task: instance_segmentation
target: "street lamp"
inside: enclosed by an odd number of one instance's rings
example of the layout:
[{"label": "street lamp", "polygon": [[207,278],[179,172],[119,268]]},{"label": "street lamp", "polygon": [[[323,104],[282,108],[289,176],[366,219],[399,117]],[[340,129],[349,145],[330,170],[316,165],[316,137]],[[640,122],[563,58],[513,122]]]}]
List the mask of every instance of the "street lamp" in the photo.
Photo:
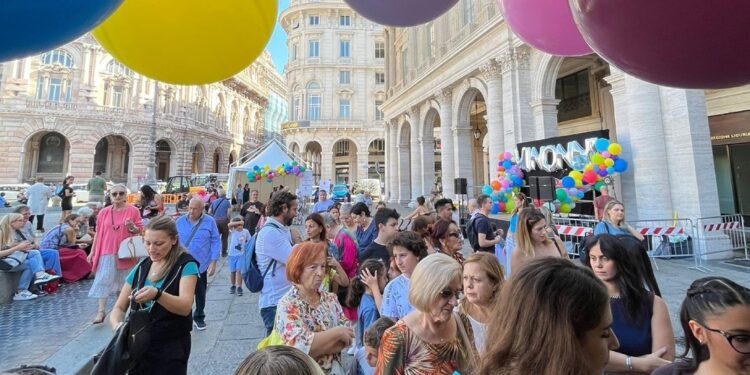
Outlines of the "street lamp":
[{"label": "street lamp", "polygon": [[152,124],[150,138],[149,153],[149,157],[147,165],[147,174],[146,185],[149,185],[156,190],[157,189],[156,176],[156,125],[157,117],[158,95],[158,81],[154,81],[154,96],[153,105]]}]

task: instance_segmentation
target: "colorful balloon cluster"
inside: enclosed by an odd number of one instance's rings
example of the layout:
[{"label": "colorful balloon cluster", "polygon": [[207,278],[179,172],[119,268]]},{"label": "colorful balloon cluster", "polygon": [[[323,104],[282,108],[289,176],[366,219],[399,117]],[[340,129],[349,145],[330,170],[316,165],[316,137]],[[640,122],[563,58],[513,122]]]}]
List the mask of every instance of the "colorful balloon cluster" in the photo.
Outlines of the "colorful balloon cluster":
[{"label": "colorful balloon cluster", "polygon": [[517,165],[511,152],[504,152],[499,157],[497,169],[497,180],[493,180],[490,185],[483,185],[482,193],[491,197],[493,202],[491,213],[495,214],[499,212],[509,212],[513,210],[514,206],[512,198],[513,193],[519,192],[524,183],[524,173]]},{"label": "colorful balloon cluster", "polygon": [[265,178],[267,183],[272,183],[275,177],[291,175],[299,177],[307,170],[303,165],[299,165],[297,161],[290,161],[292,162],[282,164],[273,169],[268,164],[262,167],[257,165],[253,166],[253,169],[247,173],[248,180],[252,182],[256,182]]},{"label": "colorful balloon cluster", "polygon": [[576,207],[576,202],[583,198],[584,194],[593,187],[598,191],[604,183],[603,179],[608,176],[625,172],[628,167],[628,163],[620,157],[623,148],[618,143],[611,143],[607,138],[600,138],[595,141],[594,146],[595,152],[589,158],[589,163],[584,167],[582,171],[574,170],[560,180],[559,186],[556,190],[556,197],[555,206],[559,206],[560,213],[568,213]]}]

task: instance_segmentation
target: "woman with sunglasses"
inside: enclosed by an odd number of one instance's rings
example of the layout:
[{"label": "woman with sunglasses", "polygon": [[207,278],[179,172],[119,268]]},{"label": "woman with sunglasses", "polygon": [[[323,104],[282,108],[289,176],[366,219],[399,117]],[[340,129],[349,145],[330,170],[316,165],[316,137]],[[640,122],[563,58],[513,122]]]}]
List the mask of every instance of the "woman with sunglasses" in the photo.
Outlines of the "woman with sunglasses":
[{"label": "woman with sunglasses", "polygon": [[90,255],[92,266],[92,272],[95,272],[95,278],[88,295],[89,297],[98,299],[98,312],[93,323],[98,324],[103,322],[106,316],[106,303],[109,296],[120,289],[129,271],[137,262],[138,258],[118,259],[118,250],[121,242],[125,239],[140,233],[142,226],[141,217],[139,209],[127,203],[127,189],[123,184],[118,184],[109,189],[112,205],[106,207],[99,212],[97,219],[97,231]]},{"label": "woman with sunglasses", "polygon": [[463,241],[460,230],[457,224],[452,221],[439,220],[433,225],[432,242],[436,251],[436,252],[443,253],[452,257],[462,265],[464,264],[464,258],[461,252]]},{"label": "woman with sunglasses", "polygon": [[680,315],[680,321],[684,332],[685,350],[679,361],[655,370],[652,375],[685,375],[722,374],[731,375],[750,374],[750,289],[722,277],[708,277],[696,280],[692,283],[682,304]]},{"label": "woman with sunglasses", "polygon": [[408,293],[409,301],[415,310],[403,317],[383,334],[378,354],[376,374],[452,374],[456,371],[461,374],[473,374],[477,369],[478,356],[476,351],[471,323],[463,313],[455,312],[462,294],[461,266],[452,258],[443,254],[432,254],[421,261],[415,268]]}]

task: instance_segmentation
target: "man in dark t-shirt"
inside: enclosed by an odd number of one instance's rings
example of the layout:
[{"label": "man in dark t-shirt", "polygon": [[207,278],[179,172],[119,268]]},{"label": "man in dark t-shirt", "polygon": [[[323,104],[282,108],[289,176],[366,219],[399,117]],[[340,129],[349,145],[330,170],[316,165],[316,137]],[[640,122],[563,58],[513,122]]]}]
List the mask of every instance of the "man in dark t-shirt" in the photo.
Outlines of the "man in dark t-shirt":
[{"label": "man in dark t-shirt", "polygon": [[244,218],[244,227],[253,235],[255,234],[258,223],[262,215],[263,211],[263,204],[258,200],[259,194],[258,190],[252,190],[249,197],[249,201],[243,204],[240,211],[240,215]]},{"label": "man in dark t-shirt", "polygon": [[487,195],[480,195],[477,199],[477,203],[479,207],[479,211],[471,222],[474,226],[476,235],[478,236],[477,241],[479,248],[475,251],[495,252],[495,245],[503,239],[493,227],[488,217],[493,203],[491,197]]},{"label": "man in dark t-shirt", "polygon": [[393,209],[383,208],[375,214],[374,222],[378,229],[378,234],[374,241],[358,254],[358,262],[361,264],[368,259],[378,259],[383,261],[387,266],[390,262],[391,255],[386,246],[398,233],[398,222],[399,216],[398,212]]}]

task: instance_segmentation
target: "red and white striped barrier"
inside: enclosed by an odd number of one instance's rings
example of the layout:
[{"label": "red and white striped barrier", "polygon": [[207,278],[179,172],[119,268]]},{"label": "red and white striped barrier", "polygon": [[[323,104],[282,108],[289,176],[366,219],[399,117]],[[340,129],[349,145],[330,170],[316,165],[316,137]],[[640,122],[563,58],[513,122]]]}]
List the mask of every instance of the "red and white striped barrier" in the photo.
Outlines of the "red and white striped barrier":
[{"label": "red and white striped barrier", "polygon": [[640,228],[638,232],[642,235],[681,235],[685,233],[684,227],[654,227],[652,228]]},{"label": "red and white striped barrier", "polygon": [[563,235],[578,236],[582,237],[590,235],[593,233],[593,228],[589,227],[574,226],[560,225],[556,225],[557,230],[559,235]]},{"label": "red and white striped barrier", "polygon": [[703,226],[704,231],[707,232],[719,231],[723,230],[732,229],[736,229],[740,227],[740,222],[730,222],[715,224],[708,224]]}]

